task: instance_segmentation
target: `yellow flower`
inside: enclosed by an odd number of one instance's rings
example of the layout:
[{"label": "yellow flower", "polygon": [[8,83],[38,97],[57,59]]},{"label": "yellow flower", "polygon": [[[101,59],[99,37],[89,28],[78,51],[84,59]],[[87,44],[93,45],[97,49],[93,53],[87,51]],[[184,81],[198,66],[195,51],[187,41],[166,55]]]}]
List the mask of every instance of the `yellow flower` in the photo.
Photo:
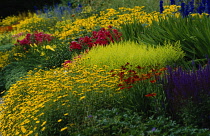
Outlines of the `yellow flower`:
[{"label": "yellow flower", "polygon": [[31,131],[26,135],[29,135],[33,133],[33,131]]},{"label": "yellow flower", "polygon": [[45,127],[44,127],[40,130],[43,131],[47,128]]},{"label": "yellow flower", "polygon": [[67,116],[68,114],[69,113],[65,113],[64,116]]},{"label": "yellow flower", "polygon": [[44,121],[41,126],[44,126],[46,123],[46,121]]},{"label": "yellow flower", "polygon": [[36,123],[40,123],[40,121],[36,121]]},{"label": "yellow flower", "polygon": [[43,52],[42,51],[40,56],[44,56],[46,54]]},{"label": "yellow flower", "polygon": [[81,100],[85,98],[87,96],[82,96],[82,98],[81,96],[79,100]]},{"label": "yellow flower", "polygon": [[69,128],[67,127],[62,128],[60,131],[63,131]]},{"label": "yellow flower", "polygon": [[46,49],[52,50],[50,51],[55,51],[54,48],[49,45],[48,46],[47,44]]},{"label": "yellow flower", "polygon": [[24,126],[21,126],[21,131],[24,133],[26,133],[26,130]]},{"label": "yellow flower", "polygon": [[19,135],[19,134],[18,130],[15,134],[15,135]]},{"label": "yellow flower", "polygon": [[63,119],[59,119],[58,122],[61,122],[62,120]]}]

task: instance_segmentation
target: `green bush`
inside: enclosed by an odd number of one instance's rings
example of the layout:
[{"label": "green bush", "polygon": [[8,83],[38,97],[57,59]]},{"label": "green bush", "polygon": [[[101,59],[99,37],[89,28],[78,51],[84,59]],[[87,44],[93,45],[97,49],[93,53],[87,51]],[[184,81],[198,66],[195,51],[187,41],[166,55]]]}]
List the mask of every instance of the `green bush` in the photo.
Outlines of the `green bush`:
[{"label": "green bush", "polygon": [[14,48],[14,44],[9,43],[11,44],[1,45],[0,46],[0,51],[4,52],[3,51],[11,50],[12,48],[13,46]]},{"label": "green bush", "polygon": [[[72,3],[73,7],[75,7],[79,4],[83,4],[81,5],[84,6],[90,5],[92,8],[93,9],[97,11],[101,11],[110,8],[118,9],[116,8],[122,7],[133,8],[135,6],[145,6],[145,8],[144,8],[147,12],[158,11],[159,9],[159,1],[157,0],[154,1],[150,0],[142,1],[144,0],[131,0],[133,1],[127,0],[114,0],[116,1],[110,0],[93,0],[89,1],[85,0],[71,0],[70,2]],[[65,5],[70,1],[68,0],[61,0],[62,4]]]},{"label": "green bush", "polygon": [[21,60],[21,61],[12,62],[3,68],[1,72],[3,76],[2,76],[4,80],[5,85],[5,89],[8,90],[12,84],[14,84],[21,79],[19,78],[22,77],[26,75],[28,71],[33,69],[37,67],[39,67],[37,66],[41,64],[40,63],[38,59],[34,58],[30,58],[30,59]]},{"label": "green bush", "polygon": [[179,43],[177,43],[173,45],[169,43],[167,45],[165,42],[164,46],[156,46],[156,47],[151,45],[139,44],[132,42],[119,42],[121,43],[117,43],[111,44],[107,46],[98,46],[94,48],[91,49],[88,53],[81,56],[85,59],[80,62],[86,65],[96,65],[102,67],[103,65],[107,65],[109,66],[109,70],[113,69],[118,68],[128,62],[135,66],[139,66],[144,67],[149,65],[154,66],[160,65],[158,66],[162,67],[166,66],[165,65],[173,63],[184,57],[184,54],[180,47]]},{"label": "green bush", "polygon": [[119,110],[119,109],[114,108],[109,110],[107,109],[102,109],[98,110],[95,114],[87,116],[85,119],[84,123],[82,125],[84,128],[78,132],[73,133],[73,135],[82,135],[86,136],[91,135],[111,135],[116,136],[120,135],[124,136],[131,135],[153,135],[172,136],[179,135],[188,136],[192,135],[201,136],[209,135],[210,134],[209,130],[205,129],[199,129],[195,127],[190,126],[182,126],[173,121],[169,118],[164,116],[154,117],[152,116],[148,118],[142,117],[144,116],[139,116],[138,113],[132,112],[128,110],[124,111]]}]

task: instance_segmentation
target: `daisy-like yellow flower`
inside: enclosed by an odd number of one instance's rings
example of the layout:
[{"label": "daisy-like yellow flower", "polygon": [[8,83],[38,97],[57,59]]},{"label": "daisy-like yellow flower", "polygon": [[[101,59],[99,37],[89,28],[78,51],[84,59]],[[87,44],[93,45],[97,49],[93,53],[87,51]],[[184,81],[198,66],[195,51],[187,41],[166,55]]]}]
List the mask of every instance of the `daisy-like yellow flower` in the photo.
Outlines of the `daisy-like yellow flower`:
[{"label": "daisy-like yellow flower", "polygon": [[33,131],[31,131],[26,135],[29,135],[33,133]]},{"label": "daisy-like yellow flower", "polygon": [[69,113],[65,113],[64,116],[67,116],[68,114]]},{"label": "daisy-like yellow flower", "polygon": [[36,123],[40,123],[40,121],[36,121]]},{"label": "daisy-like yellow flower", "polygon": [[43,131],[47,128],[45,127],[44,127],[40,130]]},{"label": "daisy-like yellow flower", "polygon": [[26,133],[26,130],[24,126],[21,126],[21,131],[24,133]]},{"label": "daisy-like yellow flower", "polygon": [[69,128],[67,127],[62,128],[60,131],[63,131]]},{"label": "daisy-like yellow flower", "polygon": [[43,126],[46,124],[46,121],[45,121],[40,125]]},{"label": "daisy-like yellow flower", "polygon": [[85,98],[87,96],[82,96],[82,98],[81,96],[79,100],[81,100]]},{"label": "daisy-like yellow flower", "polygon": [[46,49],[52,50],[50,51],[55,51],[55,49],[49,45],[48,46],[47,44]]},{"label": "daisy-like yellow flower", "polygon": [[15,135],[19,135],[20,132],[17,131],[15,134]]}]

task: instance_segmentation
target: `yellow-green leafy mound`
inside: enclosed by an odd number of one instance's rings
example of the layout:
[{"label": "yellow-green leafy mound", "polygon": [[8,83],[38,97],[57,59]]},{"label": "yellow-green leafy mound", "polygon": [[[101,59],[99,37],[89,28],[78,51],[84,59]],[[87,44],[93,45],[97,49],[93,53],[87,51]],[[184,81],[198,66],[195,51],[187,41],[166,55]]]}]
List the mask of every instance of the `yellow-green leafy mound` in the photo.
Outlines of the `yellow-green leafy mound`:
[{"label": "yellow-green leafy mound", "polygon": [[180,59],[184,57],[184,53],[180,47],[180,45],[178,42],[174,45],[170,44],[169,43],[161,46],[155,46],[143,44],[140,44],[132,42],[119,42],[121,43],[117,43],[111,44],[107,46],[95,46],[97,47],[91,49],[88,53],[83,55],[83,58],[81,63],[84,65],[94,65],[101,66],[105,65],[109,66],[110,71],[111,69],[120,68],[120,66],[124,65],[128,62],[135,66],[139,65],[143,67],[151,65],[152,66],[157,66],[163,67]]}]

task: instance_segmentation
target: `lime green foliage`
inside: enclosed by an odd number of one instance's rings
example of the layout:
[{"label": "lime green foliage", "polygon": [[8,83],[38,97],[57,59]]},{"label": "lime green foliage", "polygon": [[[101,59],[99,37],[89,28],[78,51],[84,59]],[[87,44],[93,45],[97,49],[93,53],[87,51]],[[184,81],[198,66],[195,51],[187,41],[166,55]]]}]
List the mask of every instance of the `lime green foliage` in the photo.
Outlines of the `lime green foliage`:
[{"label": "lime green foliage", "polygon": [[112,69],[118,68],[128,62],[135,66],[142,66],[142,67],[150,65],[154,66],[158,65],[162,67],[166,65],[176,61],[184,57],[184,54],[180,47],[179,43],[177,43],[173,45],[165,43],[164,46],[155,46],[143,44],[139,44],[132,42],[121,42],[119,43],[111,44],[107,46],[98,46],[94,48],[91,49],[88,53],[83,55],[83,57],[87,59],[82,60],[84,65],[90,64],[91,65],[96,65],[100,66],[105,65],[109,65],[109,68]]}]

